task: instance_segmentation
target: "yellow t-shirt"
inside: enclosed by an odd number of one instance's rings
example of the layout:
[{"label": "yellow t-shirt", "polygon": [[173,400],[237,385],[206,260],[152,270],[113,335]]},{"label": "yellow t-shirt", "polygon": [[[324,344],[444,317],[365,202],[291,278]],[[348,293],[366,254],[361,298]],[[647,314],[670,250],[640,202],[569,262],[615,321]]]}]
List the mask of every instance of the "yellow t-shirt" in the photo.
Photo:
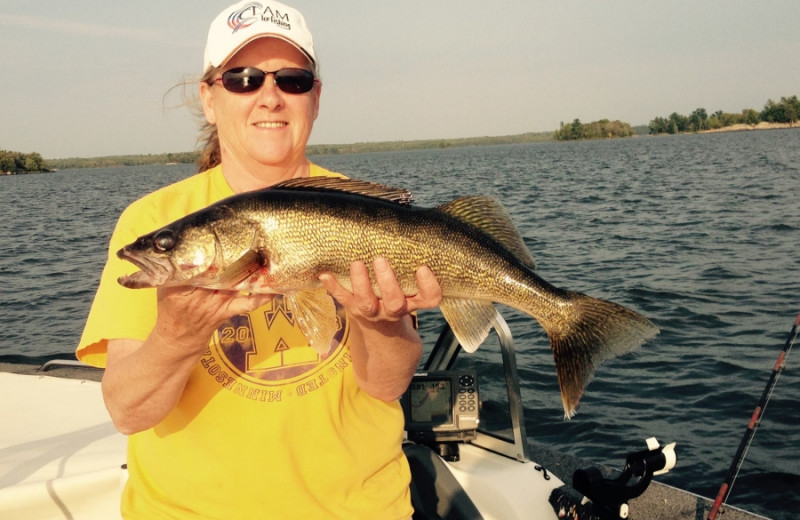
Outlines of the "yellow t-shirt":
[{"label": "yellow t-shirt", "polygon": [[[220,327],[191,374],[183,395],[171,413],[155,427],[130,436],[128,446],[129,479],[123,492],[122,509],[125,519],[401,519],[411,517],[408,464],[402,453],[403,415],[398,403],[386,403],[368,396],[356,384],[347,342],[349,329],[345,314],[339,310],[340,328],[328,354],[320,357],[308,344],[279,296],[270,303],[245,315],[236,316]],[[156,289],[126,289],[115,280],[137,268],[116,257],[116,251],[140,236],[234,193],[223,178],[220,166],[161,189],[131,204],[122,214],[110,242],[110,253],[77,353],[79,359],[97,366],[105,366],[108,339],[117,338],[147,339],[156,319]],[[312,164],[311,176],[339,175]]]}]

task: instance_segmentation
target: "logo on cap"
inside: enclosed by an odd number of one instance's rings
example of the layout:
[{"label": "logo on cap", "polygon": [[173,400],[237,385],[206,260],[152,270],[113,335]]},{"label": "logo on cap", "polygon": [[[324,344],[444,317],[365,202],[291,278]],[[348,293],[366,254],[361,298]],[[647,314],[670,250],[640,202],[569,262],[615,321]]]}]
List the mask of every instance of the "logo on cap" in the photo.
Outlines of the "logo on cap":
[{"label": "logo on cap", "polygon": [[231,13],[228,18],[228,26],[232,29],[234,33],[240,29],[248,27],[257,21],[257,10],[263,7],[260,3],[253,2],[240,9]]},{"label": "logo on cap", "polygon": [[[266,8],[260,3],[256,2],[252,2],[231,13],[228,18],[228,25],[234,33],[241,29],[247,28],[260,20],[266,23],[271,23],[286,30],[291,30],[291,26],[289,22],[289,15],[280,13],[278,10],[274,10],[268,6]],[[259,14],[263,9],[263,13]]]}]

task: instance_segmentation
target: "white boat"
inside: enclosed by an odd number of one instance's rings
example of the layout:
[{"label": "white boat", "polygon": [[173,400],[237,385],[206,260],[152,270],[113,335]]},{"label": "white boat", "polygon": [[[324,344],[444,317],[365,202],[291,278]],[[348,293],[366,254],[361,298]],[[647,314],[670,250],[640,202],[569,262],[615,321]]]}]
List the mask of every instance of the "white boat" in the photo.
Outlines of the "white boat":
[{"label": "white boat", "polygon": [[[649,479],[652,474],[675,464],[674,445],[660,446],[655,440],[623,461],[624,471],[589,467],[569,455],[531,448],[526,432],[514,348],[510,331],[498,313],[494,328],[505,379],[507,400],[481,394],[481,373],[458,369],[460,346],[446,327],[403,400],[407,418],[407,442],[404,447],[412,469],[412,493],[417,519],[445,520],[600,519],[694,520],[707,518],[712,500]],[[32,520],[118,520],[120,496],[125,480],[126,438],[115,430],[103,405],[99,381],[103,372],[73,361],[36,365],[21,363],[0,363],[0,391],[3,397],[3,426],[0,437],[0,518]],[[746,520],[765,518],[725,505],[724,520]],[[580,501],[586,494],[593,499],[587,503]]]},{"label": "white boat", "polygon": [[3,394],[2,413],[4,417],[0,440],[0,518],[12,520],[64,519],[111,520],[120,518],[119,508],[127,442],[126,437],[116,431],[103,404],[99,381],[101,372],[93,369],[59,364],[51,371],[45,371],[37,366],[4,362],[0,367],[0,390]]}]

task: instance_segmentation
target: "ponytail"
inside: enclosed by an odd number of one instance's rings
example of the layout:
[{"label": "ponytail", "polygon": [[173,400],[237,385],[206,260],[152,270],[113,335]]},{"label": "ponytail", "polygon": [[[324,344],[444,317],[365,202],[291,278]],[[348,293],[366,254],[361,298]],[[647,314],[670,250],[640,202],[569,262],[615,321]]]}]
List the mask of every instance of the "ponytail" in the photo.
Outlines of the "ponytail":
[{"label": "ponytail", "polygon": [[[199,152],[200,154],[197,161],[198,172],[206,171],[220,164],[221,160],[220,144],[216,125],[208,122],[205,118],[201,106],[199,112],[202,122],[200,129],[200,134],[197,141],[200,146]],[[210,66],[201,79],[209,85],[213,85],[217,69]]]}]

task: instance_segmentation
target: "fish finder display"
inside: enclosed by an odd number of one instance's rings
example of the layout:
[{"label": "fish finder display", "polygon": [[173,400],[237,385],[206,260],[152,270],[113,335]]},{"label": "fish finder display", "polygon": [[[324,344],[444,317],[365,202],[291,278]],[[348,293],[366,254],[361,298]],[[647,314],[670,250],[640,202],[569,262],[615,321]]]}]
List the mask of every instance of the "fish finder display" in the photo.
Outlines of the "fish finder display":
[{"label": "fish finder display", "polygon": [[421,442],[463,441],[475,438],[479,421],[480,398],[478,393],[477,374],[473,371],[451,370],[416,374],[401,400],[406,420],[406,430],[411,441]]},{"label": "fish finder display", "polygon": [[412,382],[410,386],[411,414],[411,420],[416,423],[452,424],[453,420],[452,399],[452,391],[450,379],[432,379]]}]

